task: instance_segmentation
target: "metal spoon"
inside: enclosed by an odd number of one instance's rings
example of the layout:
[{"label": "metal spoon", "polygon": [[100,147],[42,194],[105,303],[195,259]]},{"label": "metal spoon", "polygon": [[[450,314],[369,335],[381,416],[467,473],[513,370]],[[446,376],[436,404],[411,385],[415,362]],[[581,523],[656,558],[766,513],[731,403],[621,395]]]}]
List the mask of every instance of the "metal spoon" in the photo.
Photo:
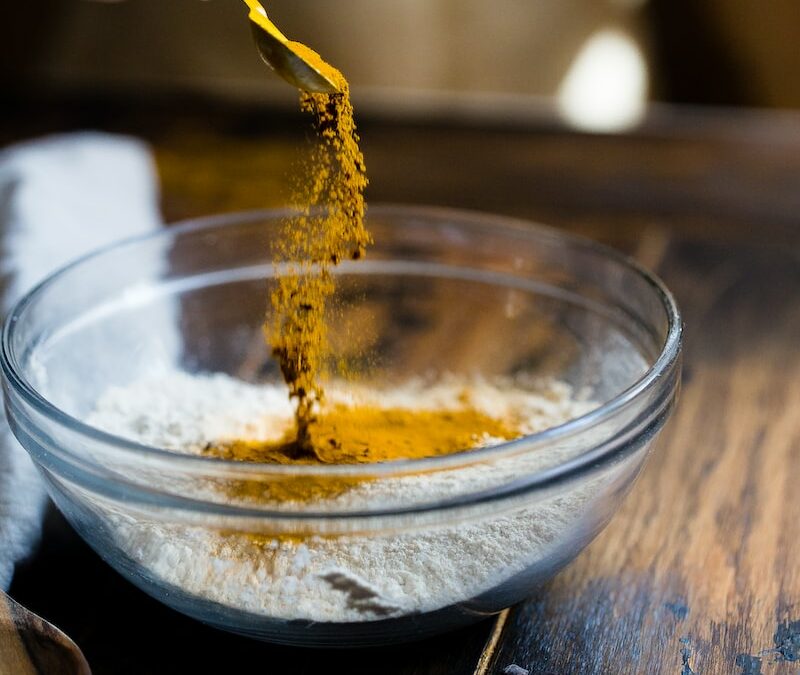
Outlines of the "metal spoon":
[{"label": "metal spoon", "polygon": [[0,675],[91,675],[90,669],[81,651],[72,640],[56,627],[20,605],[0,590]]},{"label": "metal spoon", "polygon": [[335,70],[323,62],[321,68],[311,64],[302,52],[309,50],[298,43],[288,40],[269,19],[262,5],[256,0],[243,0],[250,10],[248,15],[258,51],[262,59],[281,77],[299,89],[316,93],[336,93],[341,90],[326,71]]}]

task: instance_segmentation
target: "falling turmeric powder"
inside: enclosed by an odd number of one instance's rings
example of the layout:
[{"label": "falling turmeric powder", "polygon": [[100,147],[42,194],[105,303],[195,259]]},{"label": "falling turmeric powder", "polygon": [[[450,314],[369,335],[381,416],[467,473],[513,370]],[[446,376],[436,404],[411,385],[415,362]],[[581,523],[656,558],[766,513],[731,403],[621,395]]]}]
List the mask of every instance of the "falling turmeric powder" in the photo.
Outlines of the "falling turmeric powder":
[{"label": "falling turmeric powder", "polygon": [[[325,406],[322,382],[323,366],[328,351],[326,315],[335,286],[334,267],[344,260],[362,258],[372,241],[364,222],[365,210],[364,191],[368,182],[346,78],[306,45],[284,39],[261,11],[255,18],[259,25],[304,63],[335,87],[335,93],[300,92],[300,110],[312,115],[317,139],[292,196],[297,214],[284,223],[275,246],[276,284],[271,294],[272,315],[264,324],[264,333],[295,403],[294,425],[279,441],[235,440],[208,446],[206,454],[226,459],[281,464],[357,464],[429,457],[461,451],[476,446],[486,435],[508,439],[518,436],[515,426],[493,418],[471,407],[467,400],[450,410],[416,410],[344,405]],[[267,484],[265,495],[287,499],[310,499],[348,488],[353,479],[324,483],[307,478],[281,478]],[[255,0],[245,0],[252,10],[261,8]]]},{"label": "falling turmeric powder", "polygon": [[271,297],[274,318],[265,331],[292,397],[296,400],[296,441],[293,447],[294,454],[311,454],[313,450],[310,428],[323,395],[320,379],[327,343],[325,316],[327,303],[335,288],[332,267],[345,259],[356,259],[363,256],[371,238],[364,224],[364,190],[368,181],[354,121],[348,83],[340,72],[327,64],[314,52],[300,43],[291,43],[293,49],[335,83],[340,91],[332,94],[301,92],[300,109],[313,115],[315,128],[319,141],[312,150],[305,173],[292,197],[299,215],[286,221],[276,247],[276,258],[283,266]]}]

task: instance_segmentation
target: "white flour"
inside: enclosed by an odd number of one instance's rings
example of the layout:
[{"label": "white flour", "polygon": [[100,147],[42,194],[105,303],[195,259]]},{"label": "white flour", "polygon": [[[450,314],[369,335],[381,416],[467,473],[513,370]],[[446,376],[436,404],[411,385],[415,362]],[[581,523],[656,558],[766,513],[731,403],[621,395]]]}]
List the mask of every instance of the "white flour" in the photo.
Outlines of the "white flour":
[{"label": "white flour", "polygon": [[[533,569],[577,536],[578,522],[601,486],[597,481],[541,501],[516,504],[514,508],[419,529],[387,530],[368,535],[307,538],[301,541],[256,540],[243,534],[223,534],[207,528],[152,521],[116,514],[108,516],[121,549],[160,581],[227,606],[270,617],[333,622],[365,621],[438,609],[479,596],[521,572]],[[292,417],[284,388],[250,385],[223,375],[195,376],[173,372],[107,391],[87,422],[123,437],[182,452],[197,453],[206,443],[241,437],[278,438]],[[495,462],[484,462],[455,470],[374,480],[359,484],[342,495],[307,505],[317,511],[414,504],[495,487],[564,459],[576,449],[563,445]],[[588,411],[595,405],[575,400],[568,385],[549,381],[535,391],[482,381],[469,383],[473,404],[488,413],[524,419],[526,433],[548,428]],[[431,388],[414,383],[372,396],[371,404],[417,408],[456,407],[465,384],[447,380]],[[333,392],[333,397],[344,401],[353,394]],[[497,441],[484,439],[484,446]]]}]

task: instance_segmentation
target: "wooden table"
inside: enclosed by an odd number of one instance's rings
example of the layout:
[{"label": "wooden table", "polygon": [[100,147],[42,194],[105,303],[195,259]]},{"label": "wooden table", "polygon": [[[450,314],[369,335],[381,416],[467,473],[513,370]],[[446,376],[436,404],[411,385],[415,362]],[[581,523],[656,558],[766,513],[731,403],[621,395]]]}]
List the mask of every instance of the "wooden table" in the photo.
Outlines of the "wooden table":
[{"label": "wooden table", "polygon": [[[638,133],[615,137],[581,136],[555,128],[534,130],[362,123],[363,144],[371,177],[370,200],[458,206],[526,217],[582,233],[628,252],[659,273],[677,296],[687,322],[683,398],[646,470],[611,525],[564,572],[525,603],[491,621],[433,640],[404,647],[356,652],[324,652],[273,647],[222,634],[175,614],[128,585],[89,551],[56,513],[50,514],[40,552],[18,570],[10,595],[64,629],[82,646],[96,674],[246,672],[431,674],[505,673],[512,663],[534,674],[669,673],[797,673],[800,656],[800,246],[800,119],[789,116],[666,110]],[[280,203],[282,178],[304,124],[296,117],[195,105],[193,113],[125,107],[60,108],[54,112],[5,113],[0,139],[87,124],[141,135],[154,143],[164,182],[164,209],[169,219]]]}]

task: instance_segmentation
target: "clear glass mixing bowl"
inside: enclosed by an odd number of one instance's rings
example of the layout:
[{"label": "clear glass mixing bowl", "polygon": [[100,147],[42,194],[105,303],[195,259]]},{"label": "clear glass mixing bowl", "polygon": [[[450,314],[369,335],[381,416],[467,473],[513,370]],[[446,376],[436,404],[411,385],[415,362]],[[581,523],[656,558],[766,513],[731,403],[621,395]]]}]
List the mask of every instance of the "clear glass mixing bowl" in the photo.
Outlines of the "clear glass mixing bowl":
[{"label": "clear glass mixing bowl", "polygon": [[[88,425],[85,420],[104,391],[159,369],[227,373],[252,382],[280,380],[260,333],[273,273],[269,245],[284,212],[258,212],[207,218],[106,248],[54,274],[19,302],[7,321],[2,342],[3,387],[10,426],[43,474],[53,500],[78,532],[110,564],[137,586],[175,609],[220,628],[271,641],[307,645],[367,645],[419,638],[474,621],[523,599],[578,554],[608,522],[644,464],[650,447],[674,406],[680,382],[681,322],[675,302],[662,283],[630,260],[602,246],[532,224],[481,214],[420,207],[372,206],[367,217],[376,242],[367,259],[338,268],[340,306],[332,317],[332,338],[341,354],[358,342],[364,380],[385,384],[448,373],[511,382],[556,378],[569,384],[590,410],[558,426],[505,444],[444,457],[364,466],[283,466],[238,463],[182,454],[120,438]],[[285,482],[368,486],[357,500],[264,502],[251,497],[267,486]]]}]

